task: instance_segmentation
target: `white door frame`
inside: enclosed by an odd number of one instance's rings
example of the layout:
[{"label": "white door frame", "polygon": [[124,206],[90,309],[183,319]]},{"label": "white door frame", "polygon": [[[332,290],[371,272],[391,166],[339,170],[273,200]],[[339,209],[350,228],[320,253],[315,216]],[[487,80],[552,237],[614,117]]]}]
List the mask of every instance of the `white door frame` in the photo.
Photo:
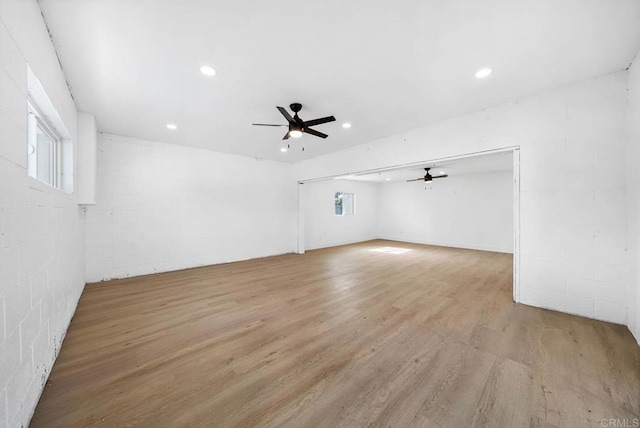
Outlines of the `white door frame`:
[{"label": "white door frame", "polygon": [[297,241],[296,252],[299,254],[305,254],[305,241],[304,218],[304,206],[303,202],[304,198],[304,183],[298,181],[297,190]]},{"label": "white door frame", "polygon": [[513,150],[513,210],[514,243],[513,266],[513,301],[520,304],[520,152],[519,147]]},{"label": "white door frame", "polygon": [[511,146],[508,147],[442,158],[426,160],[368,170],[348,172],[348,173],[298,181],[297,204],[298,215],[297,216],[297,241],[296,252],[299,254],[305,254],[304,217],[304,184],[318,181],[322,181],[352,175],[368,174],[400,169],[432,163],[446,162],[484,155],[507,152],[509,151],[513,152],[513,208],[514,232],[513,277],[513,299],[516,304],[520,302],[520,146]]}]

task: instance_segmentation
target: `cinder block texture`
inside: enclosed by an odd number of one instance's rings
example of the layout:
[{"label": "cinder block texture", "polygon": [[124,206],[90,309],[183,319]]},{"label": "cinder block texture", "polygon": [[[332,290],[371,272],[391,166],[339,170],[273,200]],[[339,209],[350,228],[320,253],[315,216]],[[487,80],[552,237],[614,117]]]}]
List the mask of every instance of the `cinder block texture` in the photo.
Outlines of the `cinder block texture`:
[{"label": "cinder block texture", "polygon": [[[640,52],[629,69],[628,108],[627,114],[628,140],[626,155],[626,215],[628,223],[628,231],[629,265],[627,285],[627,301],[630,311],[628,325],[640,344]],[[604,307],[600,309],[605,311]]]},{"label": "cinder block texture", "polygon": [[[639,170],[638,156],[627,156],[627,93],[629,72],[624,71],[573,84],[545,93],[429,125],[341,151],[294,164],[294,175],[298,180],[325,177],[416,162],[443,159],[450,157],[516,146],[520,148],[520,273],[520,302],[527,304],[630,325],[629,311],[636,306],[638,281],[630,284],[625,274],[629,266],[627,223],[632,207],[637,207],[635,196],[626,204],[627,194],[624,160],[628,163],[627,176]],[[631,120],[637,129],[640,115],[636,113]]]},{"label": "cinder block texture", "polygon": [[98,156],[96,206],[87,207],[86,238],[86,273],[88,282],[146,274],[294,252],[296,236],[296,184],[292,176],[292,164],[263,160],[193,148],[102,134],[98,137]]},{"label": "cinder block texture", "polygon": [[4,2],[0,8],[0,426],[20,427],[27,426],[61,345],[84,285],[84,231],[82,210],[77,205],[75,196],[47,186],[28,177],[26,168],[27,146],[26,122],[27,112],[27,63],[47,89],[48,94],[67,127],[75,133],[77,114],[36,1]]}]

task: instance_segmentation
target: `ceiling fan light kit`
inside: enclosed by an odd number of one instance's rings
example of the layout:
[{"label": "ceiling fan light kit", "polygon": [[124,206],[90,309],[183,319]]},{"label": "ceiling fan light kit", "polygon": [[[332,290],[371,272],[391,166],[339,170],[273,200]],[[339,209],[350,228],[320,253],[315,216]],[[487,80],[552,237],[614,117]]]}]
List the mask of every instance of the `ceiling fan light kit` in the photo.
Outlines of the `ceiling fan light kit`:
[{"label": "ceiling fan light kit", "polygon": [[291,103],[290,108],[294,114],[292,117],[284,107],[277,106],[277,108],[287,121],[288,125],[272,124],[266,124],[254,123],[255,126],[263,126],[288,127],[288,132],[284,135],[283,140],[291,138],[300,138],[304,133],[325,139],[328,135],[313,129],[310,127],[322,124],[332,122],[336,120],[334,116],[329,116],[321,118],[305,121],[298,116],[298,112],[302,109],[302,104],[298,103]]},{"label": "ceiling fan light kit", "polygon": [[301,137],[303,133],[303,130],[297,126],[295,125],[291,125],[288,133],[290,137],[297,138]]}]

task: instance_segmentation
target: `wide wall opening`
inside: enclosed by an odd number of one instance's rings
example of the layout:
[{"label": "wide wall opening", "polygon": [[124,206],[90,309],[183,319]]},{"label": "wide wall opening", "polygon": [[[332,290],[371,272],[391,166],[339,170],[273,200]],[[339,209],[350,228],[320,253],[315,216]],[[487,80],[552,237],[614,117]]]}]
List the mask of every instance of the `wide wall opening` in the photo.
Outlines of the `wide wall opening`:
[{"label": "wide wall opening", "polygon": [[[513,299],[518,302],[519,226],[519,149],[513,148],[493,152],[455,157],[355,173],[299,183],[299,207],[298,252],[379,239],[401,242],[512,254],[513,284]],[[390,254],[403,253],[392,249],[379,249]]]}]

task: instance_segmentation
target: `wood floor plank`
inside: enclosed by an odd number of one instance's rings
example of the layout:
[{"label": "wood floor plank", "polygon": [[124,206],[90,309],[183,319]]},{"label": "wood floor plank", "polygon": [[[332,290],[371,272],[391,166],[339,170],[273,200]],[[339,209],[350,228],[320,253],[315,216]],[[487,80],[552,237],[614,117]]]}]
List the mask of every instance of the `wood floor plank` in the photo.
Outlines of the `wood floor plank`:
[{"label": "wood floor plank", "polygon": [[640,415],[640,352],[630,333],[624,327],[512,303],[512,255],[378,240],[364,243],[267,258],[87,285],[57,360],[32,420],[32,427],[211,426],[336,426],[361,427],[522,426],[551,427],[595,425],[603,418],[632,418]]},{"label": "wood floor plank", "polygon": [[509,359],[498,359],[493,366],[479,402],[473,425],[478,426],[505,427],[516,427],[525,426],[531,422],[531,406],[533,395],[533,387],[534,377],[533,370],[528,366]]}]

